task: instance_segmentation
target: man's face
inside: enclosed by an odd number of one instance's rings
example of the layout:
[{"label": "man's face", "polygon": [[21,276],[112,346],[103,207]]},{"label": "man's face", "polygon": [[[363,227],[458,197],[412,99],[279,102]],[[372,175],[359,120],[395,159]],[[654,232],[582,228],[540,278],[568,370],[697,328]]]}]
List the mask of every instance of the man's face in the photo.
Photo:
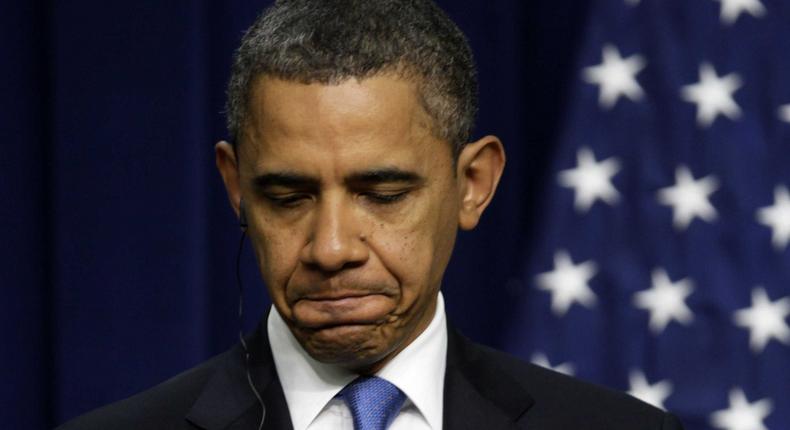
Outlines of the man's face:
[{"label": "man's face", "polygon": [[394,76],[380,75],[363,80],[350,79],[336,85],[304,84],[265,77],[256,82],[251,97],[251,118],[238,154],[239,188],[245,203],[250,237],[273,303],[308,354],[321,361],[340,364],[353,370],[374,371],[420,334],[432,319],[443,273],[451,255],[459,219],[460,191],[449,144],[434,137],[430,129],[432,121],[418,102],[416,84]]}]

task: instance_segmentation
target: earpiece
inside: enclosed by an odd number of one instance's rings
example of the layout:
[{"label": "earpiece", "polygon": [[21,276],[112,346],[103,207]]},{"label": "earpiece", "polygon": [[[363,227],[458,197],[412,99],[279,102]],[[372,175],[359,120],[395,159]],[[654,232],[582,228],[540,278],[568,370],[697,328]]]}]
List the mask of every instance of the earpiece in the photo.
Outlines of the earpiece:
[{"label": "earpiece", "polygon": [[239,208],[239,224],[241,229],[246,232],[248,225],[244,201],[243,199],[240,199]]},{"label": "earpiece", "polygon": [[258,430],[262,430],[264,424],[266,413],[266,408],[261,396],[252,380],[252,375],[250,371],[250,365],[251,353],[244,337],[244,290],[241,273],[241,256],[248,226],[243,198],[239,204],[239,222],[242,232],[236,257],[236,275],[239,292],[238,315],[239,332],[238,334],[243,354],[245,370],[249,387],[259,403],[261,410],[261,418],[259,423]]}]

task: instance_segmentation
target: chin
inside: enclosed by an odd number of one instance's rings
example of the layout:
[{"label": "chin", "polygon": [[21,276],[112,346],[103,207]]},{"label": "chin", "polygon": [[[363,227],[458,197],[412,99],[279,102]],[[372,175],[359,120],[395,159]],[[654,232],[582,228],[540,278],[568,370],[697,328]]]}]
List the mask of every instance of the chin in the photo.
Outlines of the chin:
[{"label": "chin", "polygon": [[375,325],[348,325],[322,329],[312,330],[308,333],[294,333],[302,346],[311,357],[318,361],[329,364],[335,364],[347,369],[357,371],[370,368],[383,361],[395,348],[396,342],[382,335],[382,327]]}]

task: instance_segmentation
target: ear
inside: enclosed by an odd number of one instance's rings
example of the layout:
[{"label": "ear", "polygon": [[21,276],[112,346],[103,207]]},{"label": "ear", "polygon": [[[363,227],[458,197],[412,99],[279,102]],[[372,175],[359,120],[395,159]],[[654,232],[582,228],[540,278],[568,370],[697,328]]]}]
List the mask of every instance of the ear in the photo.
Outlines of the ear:
[{"label": "ear", "polygon": [[488,135],[475,142],[467,144],[459,155],[457,166],[457,179],[459,183],[460,200],[459,217],[459,227],[464,230],[471,230],[477,225],[483,212],[492,200],[505,166],[505,155],[504,148],[500,140],[496,136]]},{"label": "ear", "polygon": [[215,146],[215,157],[216,165],[223,180],[228,196],[231,205],[238,216],[240,212],[239,209],[241,196],[239,174],[235,151],[232,145],[226,141],[220,141]]}]

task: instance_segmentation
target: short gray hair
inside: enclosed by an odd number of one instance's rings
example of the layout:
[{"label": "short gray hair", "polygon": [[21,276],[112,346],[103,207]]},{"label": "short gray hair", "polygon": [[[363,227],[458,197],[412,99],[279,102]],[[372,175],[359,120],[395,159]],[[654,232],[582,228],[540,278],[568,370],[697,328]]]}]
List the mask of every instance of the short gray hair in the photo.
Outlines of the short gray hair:
[{"label": "short gray hair", "polygon": [[245,34],[235,55],[227,94],[227,125],[234,143],[239,142],[249,116],[249,101],[252,87],[259,76],[266,75],[296,82],[334,84],[352,78],[363,79],[380,73],[393,72],[416,81],[421,104],[434,121],[434,134],[452,145],[456,157],[471,135],[477,110],[477,75],[471,50],[464,35],[439,7],[430,0],[279,0],[263,12]]}]

